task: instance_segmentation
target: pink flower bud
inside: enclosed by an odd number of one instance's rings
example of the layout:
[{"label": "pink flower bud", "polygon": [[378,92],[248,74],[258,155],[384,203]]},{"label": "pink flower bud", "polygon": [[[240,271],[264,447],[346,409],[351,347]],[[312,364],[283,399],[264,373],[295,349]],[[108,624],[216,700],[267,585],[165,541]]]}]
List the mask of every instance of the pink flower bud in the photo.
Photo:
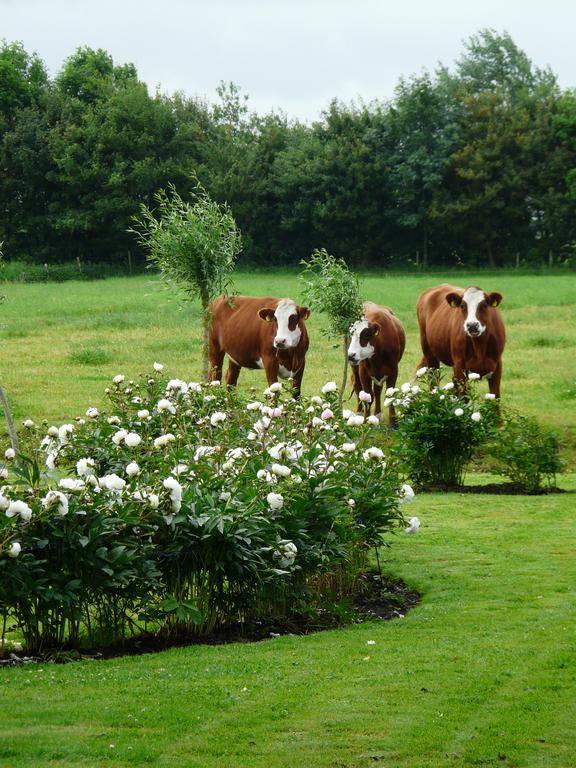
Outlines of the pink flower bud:
[{"label": "pink flower bud", "polygon": [[372,395],[369,393],[362,390],[361,390],[359,394],[359,400],[363,402],[371,403],[372,401]]},{"label": "pink flower bud", "polygon": [[322,421],[323,420],[328,420],[332,418],[333,418],[334,414],[332,410],[328,408],[326,408],[321,414]]}]

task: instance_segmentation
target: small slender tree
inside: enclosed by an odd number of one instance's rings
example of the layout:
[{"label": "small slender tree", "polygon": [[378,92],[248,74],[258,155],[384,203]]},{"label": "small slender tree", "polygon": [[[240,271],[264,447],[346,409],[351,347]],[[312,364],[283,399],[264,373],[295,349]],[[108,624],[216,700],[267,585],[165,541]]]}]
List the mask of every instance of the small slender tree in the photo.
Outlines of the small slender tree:
[{"label": "small slender tree", "polygon": [[172,184],[166,190],[160,189],[155,196],[156,208],[152,210],[145,205],[141,205],[141,215],[135,219],[137,228],[132,230],[146,250],[149,263],[159,268],[162,275],[167,282],[177,284],[185,291],[189,299],[200,298],[203,322],[203,373],[206,379],[208,375],[208,338],[210,326],[209,304],[219,295],[229,293],[231,286],[231,277],[238,254],[241,250],[241,236],[234,219],[227,205],[220,205],[212,199],[198,181],[193,202],[184,201]]},{"label": "small slender tree", "polygon": [[348,268],[344,260],[335,258],[324,249],[316,249],[308,260],[304,260],[300,263],[305,267],[300,276],[302,282],[305,302],[314,310],[325,313],[330,321],[324,332],[329,337],[342,337],[344,358],[342,383],[339,399],[340,405],[346,388],[348,360],[347,352],[350,341],[349,327],[362,316],[362,300],[360,296],[358,279]]}]

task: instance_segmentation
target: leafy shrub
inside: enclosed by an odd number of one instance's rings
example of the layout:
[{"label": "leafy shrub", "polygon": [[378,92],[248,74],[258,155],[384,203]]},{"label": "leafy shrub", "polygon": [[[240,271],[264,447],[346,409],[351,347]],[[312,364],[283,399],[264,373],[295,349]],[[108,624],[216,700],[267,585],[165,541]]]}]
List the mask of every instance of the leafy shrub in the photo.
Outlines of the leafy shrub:
[{"label": "leafy shrub", "polygon": [[550,487],[555,485],[556,475],[562,468],[557,437],[554,433],[541,427],[535,418],[527,417],[516,413],[508,412],[505,417],[504,423],[492,445],[492,453],[500,466],[500,471],[514,482],[520,484],[529,493],[539,493],[546,485]]},{"label": "leafy shrub", "polygon": [[393,402],[399,415],[397,435],[400,455],[406,463],[409,477],[420,486],[457,486],[462,485],[465,472],[476,448],[487,440],[494,430],[497,420],[497,411],[493,397],[487,394],[483,400],[475,394],[473,382],[480,376],[471,373],[465,393],[458,394],[452,382],[441,385],[438,372],[422,368],[418,372],[420,384],[403,384],[400,389],[394,388],[387,390],[386,406]]},{"label": "leafy shrub", "polygon": [[101,365],[110,362],[112,359],[112,355],[107,350],[100,347],[82,347],[71,352],[68,357],[70,362],[81,365]]},{"label": "leafy shrub", "polygon": [[[341,597],[364,565],[369,548],[384,544],[389,533],[404,522],[400,505],[412,492],[402,485],[397,466],[374,443],[377,435],[370,422],[347,411],[336,415],[337,390],[333,382],[310,401],[283,400],[281,384],[265,389],[265,401],[246,402],[239,394],[224,387],[162,379],[160,364],[152,374],[135,383],[118,374],[107,391],[111,408],[104,414],[92,407],[75,423],[50,428],[29,458],[15,457],[10,481],[0,492],[0,603],[4,617],[14,616],[30,649],[50,645],[109,642],[146,627],[167,633],[209,633],[224,625],[265,617],[284,618],[305,600],[313,603],[327,584],[338,585]],[[23,444],[41,438],[36,427],[27,421]]]},{"label": "leafy shrub", "polygon": [[10,261],[4,263],[1,276],[3,281],[10,282],[30,283],[41,282],[63,282],[71,280],[90,280],[143,273],[146,266],[138,262],[130,266],[124,263],[111,263],[83,262],[79,264],[75,261],[61,263],[41,264],[18,261]]}]

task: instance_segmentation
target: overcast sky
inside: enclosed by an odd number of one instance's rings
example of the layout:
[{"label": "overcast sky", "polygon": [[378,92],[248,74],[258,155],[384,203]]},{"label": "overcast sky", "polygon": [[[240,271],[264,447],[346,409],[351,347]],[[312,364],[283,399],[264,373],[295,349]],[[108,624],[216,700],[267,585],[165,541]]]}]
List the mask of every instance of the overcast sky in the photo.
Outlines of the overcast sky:
[{"label": "overcast sky", "polygon": [[28,52],[36,51],[54,76],[64,61],[80,45],[106,49],[117,63],[132,62],[153,91],[158,86],[165,92],[181,90],[191,96],[203,96],[213,101],[219,81],[235,81],[250,97],[249,106],[258,113],[280,108],[290,116],[309,120],[317,118],[333,96],[345,101],[361,98],[366,101],[391,98],[399,77],[434,69],[439,62],[450,65],[462,54],[462,41],[485,26],[508,32],[538,67],[551,66],[562,87],[576,87],[576,2],[565,0],[486,0],[471,2],[462,0],[275,0],[163,0],[0,0],[0,38],[22,42]]}]

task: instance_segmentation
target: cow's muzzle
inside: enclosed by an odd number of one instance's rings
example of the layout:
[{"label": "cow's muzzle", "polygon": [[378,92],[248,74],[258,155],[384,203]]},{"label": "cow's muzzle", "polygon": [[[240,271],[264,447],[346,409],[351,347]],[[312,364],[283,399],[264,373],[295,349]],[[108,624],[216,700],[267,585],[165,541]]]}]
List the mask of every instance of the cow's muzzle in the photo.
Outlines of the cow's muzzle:
[{"label": "cow's muzzle", "polygon": [[357,354],[351,353],[353,354],[348,354],[348,361],[352,366],[356,366],[359,364],[359,360],[356,355]]},{"label": "cow's muzzle", "polygon": [[465,324],[465,330],[468,335],[474,338],[480,336],[483,330],[479,322],[469,322]]}]

